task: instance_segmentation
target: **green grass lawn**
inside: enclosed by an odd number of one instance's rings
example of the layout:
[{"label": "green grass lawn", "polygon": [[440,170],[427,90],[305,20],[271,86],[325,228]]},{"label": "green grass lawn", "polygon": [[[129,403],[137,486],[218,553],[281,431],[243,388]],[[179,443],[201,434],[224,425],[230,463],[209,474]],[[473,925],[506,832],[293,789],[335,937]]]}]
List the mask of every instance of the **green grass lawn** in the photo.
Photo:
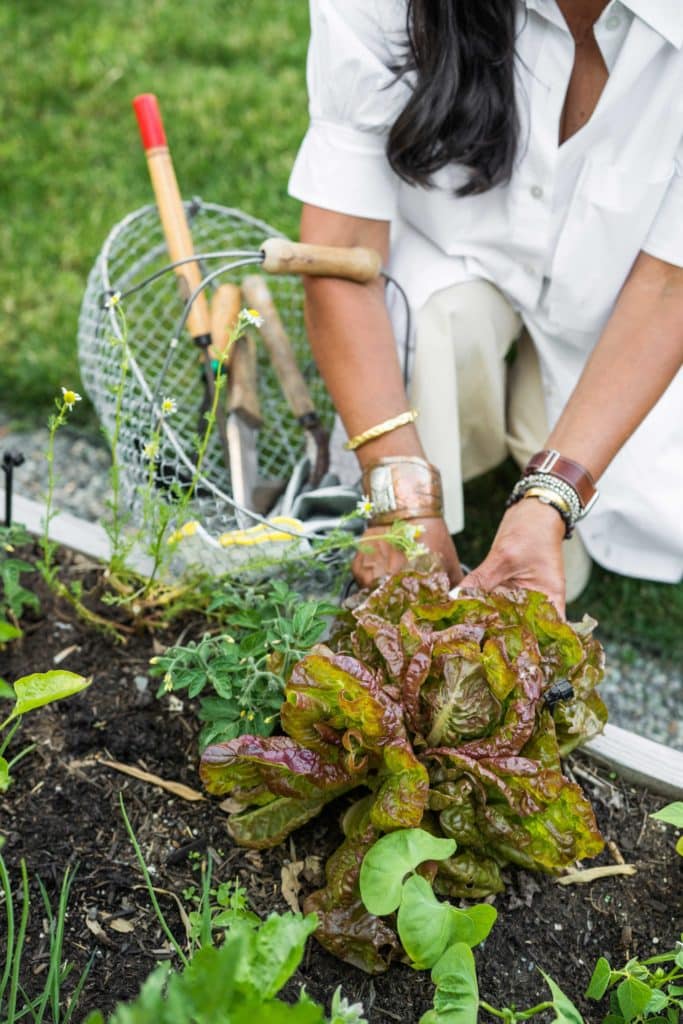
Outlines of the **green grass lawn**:
[{"label": "green grass lawn", "polygon": [[288,0],[147,0],[67,0],[53,5],[42,0],[6,0],[0,7],[0,59],[2,64],[0,162],[0,194],[4,199],[0,230],[3,258],[0,270],[0,391],[4,408],[18,415],[46,413],[60,384],[79,385],[75,341],[78,312],[88,272],[109,230],[128,212],[154,200],[130,100],[141,91],[158,95],[182,193],[242,209],[289,233],[297,232],[299,205],[287,197],[286,184],[293,156],[306,127],[305,57],[308,34],[307,3]]},{"label": "green grass lawn", "polygon": [[[77,318],[87,275],[109,230],[128,212],[152,201],[152,196],[131,102],[138,92],[158,94],[182,194],[244,209],[289,234],[297,235],[299,205],[287,197],[286,185],[293,157],[306,126],[305,59],[309,17],[305,0],[90,0],[5,0],[0,6],[0,58],[4,76],[0,93],[0,194],[4,198],[0,229],[3,258],[0,269],[0,392],[3,411],[30,423],[44,422],[60,384],[80,388],[75,342]],[[603,633],[678,656],[683,655],[683,593],[682,589],[630,580],[596,569],[588,590],[571,612],[589,611],[601,621]],[[467,559],[475,565],[490,543],[510,480],[507,467],[468,487]]]}]

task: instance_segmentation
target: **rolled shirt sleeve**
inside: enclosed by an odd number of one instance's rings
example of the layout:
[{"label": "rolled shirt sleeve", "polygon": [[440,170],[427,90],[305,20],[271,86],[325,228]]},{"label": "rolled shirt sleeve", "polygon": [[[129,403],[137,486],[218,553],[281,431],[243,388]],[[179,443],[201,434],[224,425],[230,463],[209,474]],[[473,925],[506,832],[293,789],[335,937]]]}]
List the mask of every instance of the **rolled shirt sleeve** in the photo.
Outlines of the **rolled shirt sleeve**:
[{"label": "rolled shirt sleeve", "polygon": [[399,53],[390,48],[405,38],[405,3],[393,0],[311,0],[311,37],[307,61],[310,125],[299,151],[289,181],[289,194],[307,203],[350,215],[391,221],[396,211],[398,180],[386,158],[386,141],[391,125],[407,101],[410,86],[403,80],[397,81],[391,65]]},{"label": "rolled shirt sleeve", "polygon": [[679,267],[683,267],[683,140],[676,155],[675,170],[642,249],[650,255]]}]

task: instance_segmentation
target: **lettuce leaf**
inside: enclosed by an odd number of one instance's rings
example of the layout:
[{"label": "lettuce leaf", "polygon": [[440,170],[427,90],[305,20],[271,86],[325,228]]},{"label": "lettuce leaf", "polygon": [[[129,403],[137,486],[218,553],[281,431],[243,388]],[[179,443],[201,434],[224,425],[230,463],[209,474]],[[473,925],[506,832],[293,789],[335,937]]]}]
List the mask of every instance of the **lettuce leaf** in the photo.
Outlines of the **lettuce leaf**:
[{"label": "lettuce leaf", "polygon": [[[433,878],[434,892],[456,897],[480,897],[503,889],[501,870],[508,863],[556,874],[575,860],[596,855],[603,844],[591,807],[579,788],[562,775],[561,756],[602,729],[607,713],[597,690],[604,671],[602,649],[591,633],[591,621],[573,626],[562,619],[545,595],[521,590],[471,591],[451,599],[446,574],[405,571],[392,575],[341,615],[326,645],[316,645],[292,670],[281,711],[282,736],[240,738],[206,748],[200,774],[210,792],[235,796],[245,809],[230,818],[229,829],[236,842],[259,847],[275,844],[340,794],[362,786],[368,794],[345,815],[345,841],[327,862],[325,887],[307,898],[307,908],[319,914],[318,938],[331,952],[371,972],[383,970],[400,949],[396,936],[387,923],[367,913],[360,902],[358,876],[363,855],[383,833],[417,827],[456,841],[458,850],[449,858],[422,868]],[[549,688],[562,679],[572,684],[573,698],[550,707],[544,698]]]}]

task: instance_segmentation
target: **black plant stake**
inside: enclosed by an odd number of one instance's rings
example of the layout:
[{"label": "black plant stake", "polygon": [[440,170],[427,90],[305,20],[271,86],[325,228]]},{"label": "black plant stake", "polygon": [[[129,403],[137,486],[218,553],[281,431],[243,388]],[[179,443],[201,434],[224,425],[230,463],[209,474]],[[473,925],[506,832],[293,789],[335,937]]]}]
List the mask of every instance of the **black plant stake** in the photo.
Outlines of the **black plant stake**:
[{"label": "black plant stake", "polygon": [[5,527],[10,528],[12,519],[12,502],[13,480],[13,469],[21,465],[25,460],[22,453],[6,451],[3,455],[2,462],[2,468],[5,475]]}]

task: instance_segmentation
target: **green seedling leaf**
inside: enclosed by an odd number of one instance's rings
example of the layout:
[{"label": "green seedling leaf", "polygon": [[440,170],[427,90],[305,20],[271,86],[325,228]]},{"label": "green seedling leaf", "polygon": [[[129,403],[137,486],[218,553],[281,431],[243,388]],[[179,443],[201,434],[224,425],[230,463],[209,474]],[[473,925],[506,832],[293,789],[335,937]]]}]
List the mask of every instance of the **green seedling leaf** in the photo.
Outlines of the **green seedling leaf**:
[{"label": "green seedling leaf", "polygon": [[427,880],[418,875],[413,875],[403,884],[397,920],[397,929],[403,948],[413,962],[413,966],[418,970],[433,968],[450,943],[452,928],[452,908],[449,903],[439,901],[434,894],[431,886]]},{"label": "green seedling leaf", "polygon": [[644,1011],[648,1004],[651,997],[652,989],[646,984],[632,976],[623,980],[617,989],[617,996],[619,1007],[627,1024]]},{"label": "green seedling leaf", "polygon": [[449,947],[435,965],[431,974],[431,980],[437,986],[434,998],[434,1007],[422,1016],[419,1024],[477,1024],[478,1016],[479,996],[475,962],[470,948],[463,943],[455,943]]},{"label": "green seedling leaf", "polygon": [[37,673],[20,678],[14,684],[17,701],[8,721],[47,704],[73,695],[88,687],[93,680],[71,672],[55,670],[45,673]]},{"label": "green seedling leaf", "polygon": [[24,635],[21,629],[2,619],[0,619],[0,644],[7,643]]},{"label": "green seedling leaf", "polygon": [[600,957],[596,964],[588,986],[585,993],[585,996],[596,1001],[602,999],[610,984],[612,977],[612,971],[609,963],[604,957]]},{"label": "green seedling leaf", "polygon": [[483,942],[490,932],[497,918],[497,910],[489,904],[481,903],[463,910],[451,907],[452,915],[452,922],[451,941],[463,942],[471,948]]},{"label": "green seedling leaf", "polygon": [[0,757],[0,793],[6,792],[10,785],[12,780],[9,771],[9,766],[7,761],[4,757]]},{"label": "green seedling leaf", "polygon": [[16,695],[13,687],[4,679],[0,677],[0,699],[9,699],[14,700]]},{"label": "green seedling leaf", "polygon": [[414,871],[419,864],[429,860],[445,860],[455,852],[456,842],[451,839],[435,837],[421,829],[404,829],[382,836],[367,853],[362,864],[360,874],[360,891],[363,902],[369,912],[378,916],[386,915],[396,910],[401,902],[403,882],[406,875]]},{"label": "green seedling leaf", "polygon": [[543,971],[541,972],[552,994],[553,1009],[556,1014],[553,1024],[585,1024],[583,1017],[575,1006],[571,1001],[562,991],[553,979]]},{"label": "green seedling leaf", "polygon": [[683,828],[683,801],[677,801],[667,805],[649,816],[652,818],[670,824],[678,828]]},{"label": "green seedling leaf", "polygon": [[470,947],[477,945],[487,937],[497,916],[496,909],[487,904],[476,905],[465,910],[461,910],[437,899],[428,881],[419,875],[413,875],[404,882],[397,919],[397,929],[404,949],[411,958],[416,969],[428,969],[434,966],[447,947],[455,943],[462,943]]},{"label": "green seedling leaf", "polygon": [[670,1001],[668,995],[659,990],[652,991],[644,1012],[646,1016],[659,1013],[662,1010],[666,1008]]},{"label": "green seedling leaf", "polygon": [[675,847],[676,851],[679,855],[683,857],[683,835],[678,840]]}]

